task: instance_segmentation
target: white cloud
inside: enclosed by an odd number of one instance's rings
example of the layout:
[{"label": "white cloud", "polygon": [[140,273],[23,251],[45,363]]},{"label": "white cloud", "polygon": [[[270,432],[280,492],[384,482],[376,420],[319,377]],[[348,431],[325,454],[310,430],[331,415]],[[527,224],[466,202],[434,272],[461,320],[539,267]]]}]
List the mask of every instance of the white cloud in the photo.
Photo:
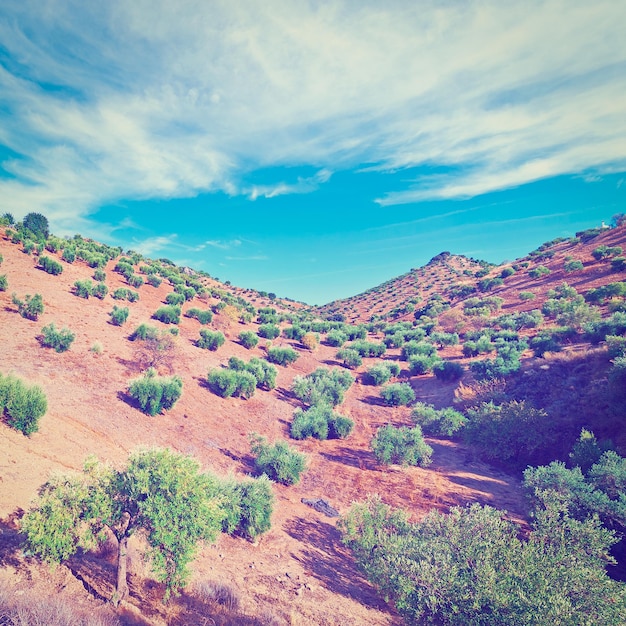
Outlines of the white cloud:
[{"label": "white cloud", "polygon": [[[626,3],[609,0],[530,0],[521,4],[492,1],[453,3],[400,1],[388,3],[338,1],[324,4],[290,0],[197,3],[192,0],[85,3],[72,0],[6,0],[0,16],[0,40],[8,54],[0,71],[0,143],[21,156],[1,164],[13,177],[0,179],[4,207],[19,216],[33,209],[46,210],[56,231],[70,230],[99,205],[121,199],[188,197],[213,189],[253,197],[313,192],[332,172],[369,163],[382,171],[419,166],[449,167],[452,173],[415,179],[410,189],[392,189],[378,200],[385,205],[428,199],[471,196],[551,176],[572,173],[598,174],[626,169]],[[247,172],[262,167],[306,164],[320,169],[315,177],[248,188],[241,182]]]}]

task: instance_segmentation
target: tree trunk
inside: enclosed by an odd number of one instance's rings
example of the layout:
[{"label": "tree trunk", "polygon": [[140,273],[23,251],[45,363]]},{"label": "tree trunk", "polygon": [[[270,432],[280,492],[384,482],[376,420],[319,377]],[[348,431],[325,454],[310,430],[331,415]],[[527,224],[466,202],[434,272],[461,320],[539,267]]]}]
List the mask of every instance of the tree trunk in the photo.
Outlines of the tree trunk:
[{"label": "tree trunk", "polygon": [[118,553],[117,574],[116,589],[110,601],[116,606],[128,595],[127,570],[127,547],[129,536],[127,532],[130,520],[130,515],[126,512],[124,512],[118,536]]}]

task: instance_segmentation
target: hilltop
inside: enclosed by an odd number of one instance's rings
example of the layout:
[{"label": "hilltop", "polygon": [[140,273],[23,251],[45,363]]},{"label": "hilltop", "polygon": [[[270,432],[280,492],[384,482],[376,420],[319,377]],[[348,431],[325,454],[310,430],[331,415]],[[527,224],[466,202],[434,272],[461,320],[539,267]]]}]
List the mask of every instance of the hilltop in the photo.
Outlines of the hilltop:
[{"label": "hilltop", "polygon": [[[598,399],[607,397],[611,364],[597,324],[623,311],[626,290],[597,291],[610,285],[624,284],[626,264],[617,248],[626,248],[626,224],[610,230],[581,233],[574,238],[549,242],[524,258],[497,267],[445,251],[421,267],[360,295],[317,308],[219,282],[209,275],[77,237],[70,241],[50,237],[40,246],[8,226],[0,227],[0,275],[6,275],[7,289],[0,292],[0,323],[3,344],[0,373],[13,374],[42,388],[49,404],[38,431],[27,437],[1,423],[0,556],[6,578],[40,594],[71,593],[78,604],[98,606],[111,594],[113,573],[106,552],[76,557],[47,582],[45,570],[20,555],[16,522],[53,471],[79,470],[88,454],[119,466],[138,445],[166,447],[196,457],[202,466],[222,476],[246,476],[254,470],[248,436],[257,432],[273,441],[284,439],[307,456],[307,469],[297,486],[273,485],[276,501],[271,530],[254,543],[222,534],[214,546],[205,546],[193,566],[193,583],[224,583],[239,600],[239,614],[266,624],[336,624],[340,614],[342,624],[398,624],[402,621],[359,572],[332,519],[304,504],[302,498],[325,498],[342,514],[368,494],[379,493],[386,503],[408,509],[415,520],[431,510],[479,501],[507,510],[510,518],[525,524],[527,511],[516,463],[485,457],[458,437],[425,437],[434,450],[432,466],[379,465],[369,446],[373,435],[384,424],[412,425],[411,408],[385,405],[366,371],[379,363],[399,365],[395,382],[409,383],[418,401],[440,407],[468,408],[496,392],[502,397],[528,398],[541,387],[542,396],[533,398],[560,424],[559,440],[549,442],[550,459],[543,448],[531,452],[538,463],[566,456],[582,427],[593,428],[596,435],[613,439],[622,454],[626,449],[626,433],[613,417],[614,406]],[[289,439],[294,412],[303,406],[293,392],[293,381],[321,367],[346,370],[356,379],[337,410],[355,423],[347,439]],[[154,416],[143,414],[128,395],[128,386],[145,368],[138,342],[129,337],[142,322],[172,336],[172,355],[160,365],[161,373],[182,378],[182,398],[169,410]],[[231,357],[265,359],[275,347],[290,348],[298,355],[294,364],[278,365],[275,389],[258,389],[250,399],[219,397],[207,384],[207,371],[227,365]],[[136,544],[131,545],[131,596],[126,609],[136,616],[126,623],[183,624],[194,608],[191,591],[163,606],[161,587],[153,581]],[[384,356],[362,356],[357,366],[338,356],[337,333],[384,347]],[[41,345],[42,328],[52,323],[76,335],[68,351],[60,353]],[[508,345],[506,384],[497,377],[483,377],[471,364],[504,352],[503,341]],[[35,321],[20,316],[12,295],[41,294],[45,311]],[[167,324],[152,317],[176,293],[184,295],[179,323]],[[405,352],[412,341],[429,343],[436,361],[420,370]],[[265,324],[278,325],[281,334],[247,349],[239,337],[244,330],[257,336]],[[223,333],[224,343],[214,351],[197,346],[201,330]],[[458,364],[460,376],[447,380],[432,373],[437,361]],[[76,284],[106,285],[104,297],[82,297]],[[114,306],[129,308],[128,321],[116,326],[110,314]],[[41,269],[43,256],[55,260],[63,269],[57,276]],[[566,393],[578,414],[566,416],[561,406]],[[537,337],[552,341],[547,350],[536,349]],[[210,321],[202,325],[197,312],[210,312]],[[222,606],[218,623],[232,623]],[[302,339],[307,332],[313,336],[310,346]],[[112,298],[120,289],[127,299]]]}]

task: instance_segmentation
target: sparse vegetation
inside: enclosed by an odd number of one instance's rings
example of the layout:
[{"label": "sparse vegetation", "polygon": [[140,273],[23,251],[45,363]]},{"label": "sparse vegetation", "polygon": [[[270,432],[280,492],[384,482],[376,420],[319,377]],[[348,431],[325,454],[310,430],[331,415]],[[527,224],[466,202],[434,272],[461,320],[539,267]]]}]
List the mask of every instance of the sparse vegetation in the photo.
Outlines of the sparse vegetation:
[{"label": "sparse vegetation", "polygon": [[178,324],[180,321],[180,317],[181,311],[180,306],[168,305],[160,307],[153,315],[153,318],[166,324]]},{"label": "sparse vegetation", "polygon": [[283,440],[270,445],[263,437],[257,435],[251,437],[251,450],[255,458],[255,470],[258,476],[264,475],[276,482],[286,485],[292,485],[298,483],[301,475],[306,467],[306,459],[305,455],[294,450]]},{"label": "sparse vegetation", "polygon": [[310,406],[326,403],[331,406],[336,406],[342,402],[346,391],[351,387],[354,382],[354,378],[346,371],[336,368],[331,370],[326,368],[319,368],[306,376],[295,376],[291,389],[294,395],[304,403]]},{"label": "sparse vegetation", "polygon": [[47,256],[41,256],[39,259],[39,264],[42,269],[47,273],[53,275],[57,275],[61,274],[63,270],[63,266],[57,261]]},{"label": "sparse vegetation", "polygon": [[155,416],[165,410],[172,408],[181,395],[183,383],[181,378],[177,376],[167,377],[158,376],[154,368],[149,368],[143,376],[132,381],[128,388],[128,393],[130,397],[137,401],[142,411],[149,415]]},{"label": "sparse vegetation", "polygon": [[207,329],[202,329],[200,332],[200,338],[196,341],[196,345],[200,348],[209,349],[207,350],[215,351],[225,343],[225,335],[219,331],[211,331]]},{"label": "sparse vegetation", "polygon": [[295,350],[289,347],[270,347],[267,351],[267,359],[272,363],[285,366],[294,362],[298,359],[299,355]]},{"label": "sparse vegetation", "polygon": [[251,331],[242,331],[238,337],[239,341],[246,349],[251,349],[257,346],[259,340],[257,335]]},{"label": "sparse vegetation", "polygon": [[35,432],[39,429],[39,420],[47,412],[47,399],[42,389],[35,385],[30,386],[24,383],[21,379],[11,375],[4,375],[0,374],[0,416],[3,416],[8,425],[28,436]]},{"label": "sparse vegetation", "polygon": [[413,428],[403,427],[397,428],[388,423],[387,425],[378,429],[371,443],[371,447],[378,462],[385,465],[394,464],[400,464],[427,467],[431,462],[432,448],[424,441],[421,428],[417,425]]},{"label": "sparse vegetation", "polygon": [[44,306],[42,297],[39,293],[32,296],[27,294],[22,302],[14,292],[12,295],[12,303],[18,307],[18,311],[22,317],[34,321],[36,321],[40,315],[44,312]]},{"label": "sparse vegetation", "polygon": [[58,353],[66,352],[69,349],[75,338],[75,334],[71,332],[67,327],[57,331],[54,322],[44,327],[42,329],[41,346],[52,348]]},{"label": "sparse vegetation", "polygon": [[129,311],[128,307],[119,307],[116,305],[114,305],[113,310],[109,314],[111,321],[112,325],[120,326],[124,324],[127,320],[129,315]]},{"label": "sparse vegetation", "polygon": [[391,406],[407,406],[415,400],[415,394],[410,384],[406,383],[395,383],[386,386],[381,390],[380,394],[386,405]]}]

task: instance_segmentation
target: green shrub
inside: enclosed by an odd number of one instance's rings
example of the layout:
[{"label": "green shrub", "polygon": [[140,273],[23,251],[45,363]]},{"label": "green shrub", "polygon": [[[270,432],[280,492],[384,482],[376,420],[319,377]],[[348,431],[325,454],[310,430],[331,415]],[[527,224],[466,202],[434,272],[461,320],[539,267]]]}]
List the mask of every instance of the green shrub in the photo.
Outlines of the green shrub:
[{"label": "green shrub", "polygon": [[108,289],[105,283],[99,282],[93,286],[92,293],[93,296],[101,300],[103,300],[108,293]]},{"label": "green shrub", "polygon": [[347,368],[354,369],[362,365],[362,358],[360,354],[355,350],[347,347],[337,351],[336,358],[340,359]]},{"label": "green shrub", "polygon": [[246,479],[239,481],[232,479],[221,482],[218,486],[218,491],[223,497],[223,507],[225,515],[222,525],[222,531],[231,535],[237,535],[252,540],[270,529],[274,498],[270,480],[265,476],[255,479]]},{"label": "green shrub", "polygon": [[[284,328],[282,332],[283,336],[288,339],[299,341],[303,338],[307,331],[303,328],[295,325],[288,327]],[[269,339],[274,338],[272,337],[268,337]]]},{"label": "green shrub", "polygon": [[380,395],[388,406],[406,406],[415,400],[415,394],[410,384],[406,383],[397,383],[388,385],[381,390]]},{"label": "green shrub", "polygon": [[265,360],[253,357],[248,363],[243,365],[243,369],[253,375],[256,380],[256,387],[268,390],[274,389],[276,385],[277,369]]},{"label": "green shrub", "polygon": [[258,336],[254,332],[250,331],[241,331],[238,337],[239,341],[245,348],[250,349],[254,348],[258,343]]},{"label": "green shrub", "polygon": [[112,325],[120,326],[124,324],[127,320],[129,315],[129,311],[128,307],[119,307],[116,305],[114,305],[113,310],[109,313]]},{"label": "green shrub", "polygon": [[272,363],[280,365],[288,365],[294,362],[298,359],[299,355],[296,351],[289,347],[270,347],[267,352],[267,359]]},{"label": "green shrub", "polygon": [[139,340],[156,339],[159,333],[158,329],[145,323],[141,323],[130,336],[129,339],[132,341],[139,339]]},{"label": "green shrub", "polygon": [[611,260],[611,271],[618,272],[626,271],[626,257],[619,256],[621,257],[616,257]]},{"label": "green shrub", "polygon": [[57,353],[61,353],[67,351],[75,338],[75,334],[73,333],[67,328],[60,330],[56,330],[54,323],[47,325],[42,328],[41,346],[53,348]]},{"label": "green shrub", "polygon": [[180,317],[181,311],[180,306],[168,305],[160,307],[153,315],[153,318],[167,324],[178,324],[180,321]]},{"label": "green shrub", "polygon": [[537,279],[550,274],[550,269],[544,266],[540,265],[535,268],[529,271],[528,274],[531,278]]},{"label": "green shrub", "polygon": [[196,342],[197,347],[215,351],[225,343],[225,336],[219,331],[211,331],[207,329],[202,329],[200,332],[200,338]]},{"label": "green shrub", "polygon": [[336,368],[332,370],[325,368],[319,368],[305,376],[296,376],[293,381],[291,389],[295,396],[304,403],[310,406],[322,403],[325,403],[331,406],[336,406],[343,401],[345,392],[354,383],[354,379],[347,371]]},{"label": "green shrub", "polygon": [[45,256],[41,256],[39,260],[39,264],[44,271],[52,275],[57,275],[61,274],[63,270],[63,266],[57,261],[49,257]]},{"label": "green shrub", "polygon": [[99,268],[97,269],[96,269],[93,275],[93,278],[95,281],[102,282],[106,280],[106,272]]},{"label": "green shrub", "polygon": [[457,333],[437,332],[433,332],[430,336],[430,340],[441,348],[448,346],[453,346],[458,345],[459,341],[459,337]]},{"label": "green shrub", "polygon": [[27,386],[22,380],[11,375],[6,376],[0,375],[0,416],[4,415],[9,426],[21,432],[27,436],[37,431],[39,427],[39,420],[47,412],[47,399],[41,388],[37,386]]},{"label": "green shrub", "polygon": [[515,269],[512,267],[509,267],[505,268],[501,271],[500,276],[503,280],[504,279],[514,274],[515,274]]},{"label": "green shrub", "polygon": [[437,379],[446,382],[453,382],[458,380],[463,376],[464,370],[461,364],[450,360],[443,360],[433,366],[433,371]]},{"label": "green shrub", "polygon": [[579,271],[584,269],[584,266],[582,262],[578,260],[573,260],[569,261],[566,261],[564,265],[564,270],[568,273]]},{"label": "green shrub", "polygon": [[212,321],[213,317],[213,313],[209,310],[202,310],[198,308],[191,308],[185,313],[186,317],[193,318],[197,319],[202,325],[207,325]]},{"label": "green shrub", "polygon": [[519,299],[523,301],[532,300],[536,298],[536,294],[530,291],[523,291],[518,294]]},{"label": "green shrub", "polygon": [[363,340],[357,340],[345,347],[348,349],[355,350],[363,357],[379,357],[385,354],[386,350],[386,347],[384,343],[376,343]]},{"label": "green shrub", "polygon": [[134,288],[138,288],[142,286],[144,284],[144,280],[141,276],[134,274],[127,278],[127,280],[129,285]]},{"label": "green shrub", "polygon": [[170,292],[172,293],[168,293],[165,299],[166,304],[175,306],[180,305],[185,302],[185,295],[174,292]]},{"label": "green shrub", "polygon": [[418,425],[413,428],[403,427],[397,428],[388,423],[386,426],[379,428],[371,442],[371,447],[378,462],[385,465],[394,464],[400,464],[425,467],[431,464],[432,448],[424,441],[421,429]]},{"label": "green shrub", "polygon": [[8,287],[8,281],[7,276],[8,275],[4,274],[0,276],[0,291],[6,291]]},{"label": "green shrub", "polygon": [[24,318],[36,321],[43,312],[44,308],[42,296],[39,293],[32,296],[27,294],[23,301],[18,298],[14,292],[12,295],[12,301],[18,308],[20,315]]},{"label": "green shrub", "polygon": [[[378,386],[383,384],[389,381],[393,375],[397,375],[399,371],[394,374],[392,372],[388,364],[384,363],[379,363],[368,369],[367,374],[368,379],[371,384]],[[398,369],[399,370],[399,366],[394,363]]]},{"label": "green shrub", "polygon": [[325,342],[332,347],[341,347],[348,339],[347,335],[342,332],[338,330],[332,330],[327,333]]},{"label": "green shrub", "polygon": [[35,241],[29,240],[25,240],[23,244],[23,252],[28,255],[32,254],[35,249],[36,245]]},{"label": "green shrub", "polygon": [[181,378],[177,376],[165,377],[158,376],[153,368],[149,368],[146,372],[143,377],[133,380],[129,386],[128,391],[129,396],[136,400],[143,412],[153,416],[163,411],[172,408],[181,395],[182,391],[183,383]]},{"label": "green shrub", "polygon": [[414,406],[411,415],[414,422],[420,426],[425,434],[438,437],[451,437],[466,425],[466,416],[450,407],[448,407],[438,410],[429,404],[418,402]]},{"label": "green shrub", "polygon": [[441,361],[437,355],[428,356],[423,354],[417,354],[410,357],[408,362],[409,364],[409,373],[412,375],[420,375],[429,373],[433,371],[433,367]]},{"label": "green shrub", "polygon": [[210,389],[217,395],[224,398],[231,397],[239,397],[247,399],[253,396],[257,385],[257,380],[249,371],[239,371],[231,369],[213,369],[208,374],[207,381]]},{"label": "green shrub", "polygon": [[147,277],[146,282],[154,288],[158,288],[162,283],[162,279],[160,278],[155,274],[151,274]]},{"label": "green shrub", "polygon": [[416,341],[412,340],[404,344],[401,351],[401,358],[408,361],[412,356],[419,355],[432,356],[436,355],[436,347],[431,343],[423,341]]},{"label": "green shrub", "polygon": [[266,474],[270,480],[286,485],[292,485],[297,483],[306,466],[306,456],[290,448],[286,442],[280,441],[272,445],[268,444],[264,438],[259,436],[254,436],[251,440],[251,449],[255,457],[255,470],[258,475]]},{"label": "green shrub", "polygon": [[605,340],[607,345],[609,358],[613,359],[615,358],[626,357],[626,337],[612,335],[608,335]]},{"label": "green shrub", "polygon": [[277,325],[273,324],[264,324],[258,327],[258,335],[263,338],[269,339],[273,339],[277,338],[280,334],[280,329]]},{"label": "green shrub", "polygon": [[294,419],[291,425],[290,432],[291,437],[295,439],[305,439],[309,437],[325,440],[328,438],[346,438],[351,432],[354,425],[353,421],[333,411],[331,407],[325,404],[320,404],[311,407],[305,411],[298,408],[294,414]]},{"label": "green shrub", "polygon": [[269,307],[264,308],[260,308],[257,313],[258,317],[257,319],[260,324],[276,324],[279,320],[276,309]]},{"label": "green shrub", "polygon": [[74,283],[74,294],[79,297],[87,299],[92,295],[93,291],[93,284],[91,280],[79,280]]}]

